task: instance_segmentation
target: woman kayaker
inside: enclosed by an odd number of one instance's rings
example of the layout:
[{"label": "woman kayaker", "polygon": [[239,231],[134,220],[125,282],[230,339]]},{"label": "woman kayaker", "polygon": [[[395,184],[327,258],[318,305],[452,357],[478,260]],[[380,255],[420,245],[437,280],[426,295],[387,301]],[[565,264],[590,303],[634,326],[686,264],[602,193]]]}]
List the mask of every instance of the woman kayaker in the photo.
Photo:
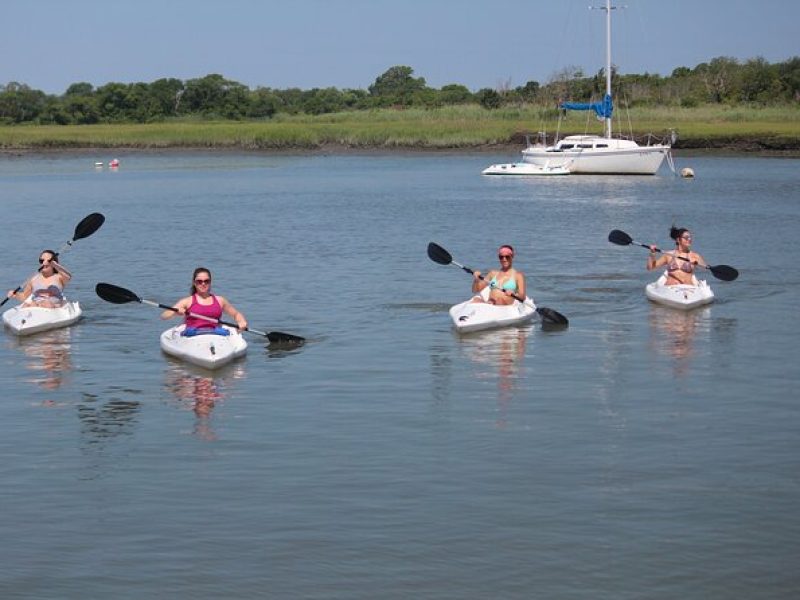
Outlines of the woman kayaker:
[{"label": "woman kayaker", "polygon": [[[191,295],[178,301],[173,307],[178,311],[166,310],[161,314],[161,319],[168,319],[178,314],[185,316],[186,331],[193,331],[205,329],[214,329],[219,324],[214,320],[220,320],[224,311],[236,321],[239,331],[244,331],[247,327],[247,322],[244,316],[225,298],[211,293],[211,273],[207,268],[199,267],[194,270],[191,288]],[[205,316],[214,319],[210,321],[192,316],[192,314]]]},{"label": "woman kayaker", "polygon": [[51,250],[43,250],[40,255],[39,260],[40,265],[38,273],[25,284],[19,292],[10,289],[7,296],[23,302],[27,305],[45,308],[58,308],[64,304],[64,297],[63,290],[72,277],[70,272],[57,261],[58,257],[57,253]]},{"label": "woman kayaker", "polygon": [[646,266],[648,271],[662,267],[666,267],[666,285],[694,284],[693,279],[695,265],[706,267],[706,263],[702,256],[697,253],[691,251],[692,235],[688,229],[672,226],[670,230],[670,237],[675,241],[676,249],[672,252],[665,252],[658,258],[657,253],[657,246],[651,244]]},{"label": "woman kayaker", "polygon": [[[488,302],[499,305],[509,305],[515,301],[515,297],[526,298],[526,290],[525,277],[523,273],[513,268],[514,250],[511,245],[505,244],[498,249],[498,259],[500,263],[500,270],[490,270],[485,277],[481,280],[481,272],[476,270],[473,274],[472,292],[480,293],[487,285],[491,286]],[[483,302],[482,297],[478,296],[472,300],[478,302]]]}]

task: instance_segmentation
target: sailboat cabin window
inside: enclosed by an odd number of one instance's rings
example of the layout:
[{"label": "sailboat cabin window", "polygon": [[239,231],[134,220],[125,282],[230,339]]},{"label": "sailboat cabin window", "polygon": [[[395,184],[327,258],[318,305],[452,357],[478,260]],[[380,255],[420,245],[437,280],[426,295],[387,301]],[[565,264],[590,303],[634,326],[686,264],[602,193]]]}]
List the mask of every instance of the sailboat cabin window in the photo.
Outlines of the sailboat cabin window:
[{"label": "sailboat cabin window", "polygon": [[565,150],[574,148],[574,144],[562,144],[561,147],[562,150]]},{"label": "sailboat cabin window", "polygon": [[596,148],[608,148],[608,144],[598,144],[597,143]]}]

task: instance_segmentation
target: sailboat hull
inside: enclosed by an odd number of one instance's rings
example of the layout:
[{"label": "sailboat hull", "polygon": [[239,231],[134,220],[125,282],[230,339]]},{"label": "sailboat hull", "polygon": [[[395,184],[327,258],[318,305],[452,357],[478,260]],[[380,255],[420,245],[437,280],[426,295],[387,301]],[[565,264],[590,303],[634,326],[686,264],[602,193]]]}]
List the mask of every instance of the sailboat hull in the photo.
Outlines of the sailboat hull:
[{"label": "sailboat hull", "polygon": [[[532,146],[522,151],[523,162],[539,166],[564,167],[572,174],[607,174],[654,175],[659,169],[670,150],[670,146],[661,144],[648,146],[640,146],[633,141],[602,138],[593,138],[592,142],[583,142],[575,136],[567,136],[555,146],[548,147],[540,146]],[[592,147],[576,147],[580,145]]]}]

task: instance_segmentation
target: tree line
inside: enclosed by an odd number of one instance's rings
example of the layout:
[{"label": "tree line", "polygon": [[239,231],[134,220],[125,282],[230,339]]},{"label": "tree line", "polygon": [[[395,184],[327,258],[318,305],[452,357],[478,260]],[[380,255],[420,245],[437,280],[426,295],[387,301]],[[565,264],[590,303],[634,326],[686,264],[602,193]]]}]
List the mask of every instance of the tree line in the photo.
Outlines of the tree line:
[{"label": "tree line", "polygon": [[[579,67],[568,67],[553,75],[545,85],[533,80],[518,88],[505,84],[472,92],[461,84],[450,84],[437,89],[428,87],[423,77],[415,77],[411,66],[393,66],[382,74],[366,89],[313,88],[309,90],[260,87],[253,89],[217,74],[186,80],[163,78],[150,83],[110,83],[97,87],[85,82],[71,84],[63,95],[50,95],[17,82],[0,85],[0,124],[40,124],[146,123],[178,118],[225,119],[269,119],[278,113],[310,115],[391,107],[402,108],[416,107],[429,108],[462,104],[478,104],[489,110],[511,105],[534,104],[555,109],[560,101],[589,101],[601,98],[605,90],[604,70],[588,77]],[[668,77],[645,73],[621,75],[612,70],[612,86],[617,104],[694,107],[703,104],[724,104],[795,105],[800,102],[800,56],[772,64],[760,57],[742,62],[730,57],[719,57],[691,68],[679,66]]]}]

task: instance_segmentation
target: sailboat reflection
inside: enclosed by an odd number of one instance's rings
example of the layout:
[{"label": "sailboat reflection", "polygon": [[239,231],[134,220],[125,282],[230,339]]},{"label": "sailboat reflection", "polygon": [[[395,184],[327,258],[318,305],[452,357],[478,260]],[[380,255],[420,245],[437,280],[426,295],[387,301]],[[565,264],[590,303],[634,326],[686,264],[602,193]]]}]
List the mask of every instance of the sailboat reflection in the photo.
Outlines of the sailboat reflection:
[{"label": "sailboat reflection", "polygon": [[227,399],[228,395],[228,389],[234,380],[243,378],[245,374],[244,366],[238,362],[213,373],[200,369],[196,369],[176,361],[170,361],[165,374],[165,386],[180,406],[193,411],[196,416],[193,434],[207,441],[212,441],[217,439],[212,422],[213,411],[217,404]]},{"label": "sailboat reflection", "polygon": [[659,354],[672,359],[674,376],[683,376],[687,374],[692,361],[696,356],[695,342],[698,334],[709,334],[711,322],[711,308],[707,307],[686,312],[653,305],[650,310],[649,318],[651,327],[651,347]]},{"label": "sailboat reflection", "polygon": [[60,387],[72,369],[71,350],[71,328],[62,328],[45,332],[28,337],[15,337],[12,343],[20,349],[27,358],[26,369],[32,374],[25,380],[48,390],[54,390]]},{"label": "sailboat reflection", "polygon": [[499,415],[497,421],[497,427],[506,427],[506,414],[522,374],[527,340],[533,331],[532,327],[519,328],[509,327],[496,330],[458,336],[459,345],[463,352],[474,363],[474,375],[480,379],[496,378],[498,390],[498,405]]}]

